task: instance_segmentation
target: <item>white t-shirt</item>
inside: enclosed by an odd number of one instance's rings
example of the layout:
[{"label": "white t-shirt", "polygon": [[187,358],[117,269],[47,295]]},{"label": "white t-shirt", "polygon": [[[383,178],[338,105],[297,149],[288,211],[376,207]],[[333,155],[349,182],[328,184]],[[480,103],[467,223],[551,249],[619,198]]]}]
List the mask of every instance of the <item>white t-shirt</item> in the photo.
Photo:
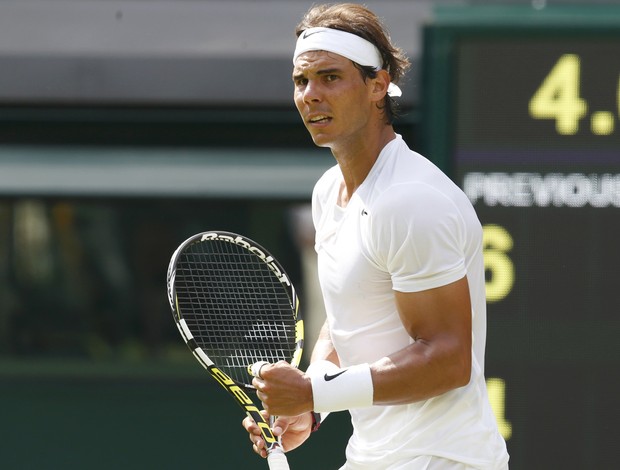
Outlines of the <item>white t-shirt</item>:
[{"label": "white t-shirt", "polygon": [[329,169],[316,184],[313,194],[313,218],[315,226],[320,282],[333,343],[343,366],[372,362],[414,343],[400,322],[392,291],[415,292],[446,285],[467,275],[472,303],[473,352],[471,381],[468,385],[423,402],[392,406],[375,406],[350,410],[354,431],[347,447],[347,469],[382,469],[420,455],[435,455],[484,469],[505,468],[508,460],[505,443],[499,433],[488,400],[483,370],[486,329],[486,309],[481,225],[469,200],[455,184],[427,159],[409,149],[399,135],[382,150],[364,183],[353,194],[345,209],[336,204],[343,177],[338,165]]}]

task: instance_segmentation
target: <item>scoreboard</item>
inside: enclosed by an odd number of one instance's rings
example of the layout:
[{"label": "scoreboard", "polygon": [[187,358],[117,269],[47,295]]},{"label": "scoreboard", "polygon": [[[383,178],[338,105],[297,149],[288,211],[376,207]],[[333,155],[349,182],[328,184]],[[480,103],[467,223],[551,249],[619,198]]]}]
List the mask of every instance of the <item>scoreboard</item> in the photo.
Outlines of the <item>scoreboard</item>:
[{"label": "scoreboard", "polygon": [[463,189],[473,203],[483,226],[488,310],[486,367],[490,396],[499,426],[511,453],[511,469],[620,469],[620,9],[558,10],[515,9],[508,11],[469,8],[466,13],[447,9],[424,31],[423,96],[424,153],[439,164]]}]

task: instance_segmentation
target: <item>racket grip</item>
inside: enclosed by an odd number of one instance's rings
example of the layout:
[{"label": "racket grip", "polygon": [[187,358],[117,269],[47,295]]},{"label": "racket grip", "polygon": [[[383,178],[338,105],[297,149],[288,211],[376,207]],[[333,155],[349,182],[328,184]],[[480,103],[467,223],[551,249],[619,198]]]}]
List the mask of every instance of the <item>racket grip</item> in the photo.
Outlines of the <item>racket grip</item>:
[{"label": "racket grip", "polygon": [[276,447],[268,453],[267,459],[270,470],[290,470],[287,459],[282,449],[278,447]]}]

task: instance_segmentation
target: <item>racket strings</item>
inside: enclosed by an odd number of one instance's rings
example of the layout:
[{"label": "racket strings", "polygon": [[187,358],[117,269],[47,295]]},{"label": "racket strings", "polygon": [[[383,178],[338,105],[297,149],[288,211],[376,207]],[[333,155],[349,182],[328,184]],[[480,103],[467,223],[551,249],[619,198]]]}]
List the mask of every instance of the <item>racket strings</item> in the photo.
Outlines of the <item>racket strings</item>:
[{"label": "racket strings", "polygon": [[192,244],[182,255],[177,265],[175,285],[179,307],[196,343],[206,352],[213,362],[236,381],[247,384],[252,382],[246,368],[255,362],[263,360],[271,362],[282,360],[290,361],[296,349],[295,318],[292,312],[293,302],[288,292],[268,265],[256,255],[233,243],[220,241]]}]

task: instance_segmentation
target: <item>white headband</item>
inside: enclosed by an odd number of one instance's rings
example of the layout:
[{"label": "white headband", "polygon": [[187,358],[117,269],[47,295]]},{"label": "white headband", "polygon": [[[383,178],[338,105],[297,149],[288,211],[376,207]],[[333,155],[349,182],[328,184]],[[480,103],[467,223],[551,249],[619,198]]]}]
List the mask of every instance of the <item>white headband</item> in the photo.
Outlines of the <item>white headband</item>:
[{"label": "white headband", "polygon": [[[373,67],[377,70],[382,70],[382,60],[381,55],[377,47],[370,42],[354,34],[330,28],[316,27],[304,30],[298,37],[293,58],[293,64],[299,56],[305,52],[321,50],[335,53],[347,58],[360,65]],[[388,95],[399,97],[403,93],[397,85],[390,83],[388,90]]]}]

